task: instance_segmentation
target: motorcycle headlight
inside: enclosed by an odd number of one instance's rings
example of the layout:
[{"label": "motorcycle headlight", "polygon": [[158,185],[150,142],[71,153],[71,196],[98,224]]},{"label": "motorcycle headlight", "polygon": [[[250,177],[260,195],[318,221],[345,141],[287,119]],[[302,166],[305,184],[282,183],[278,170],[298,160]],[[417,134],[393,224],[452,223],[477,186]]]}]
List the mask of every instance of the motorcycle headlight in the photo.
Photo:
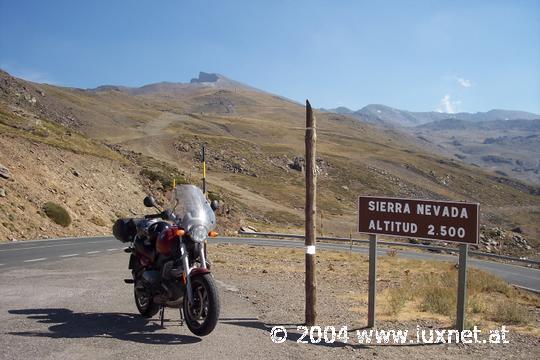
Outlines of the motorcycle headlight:
[{"label": "motorcycle headlight", "polygon": [[198,242],[202,242],[207,239],[208,233],[207,228],[201,225],[199,225],[194,227],[193,228],[190,233],[190,235],[193,241]]}]

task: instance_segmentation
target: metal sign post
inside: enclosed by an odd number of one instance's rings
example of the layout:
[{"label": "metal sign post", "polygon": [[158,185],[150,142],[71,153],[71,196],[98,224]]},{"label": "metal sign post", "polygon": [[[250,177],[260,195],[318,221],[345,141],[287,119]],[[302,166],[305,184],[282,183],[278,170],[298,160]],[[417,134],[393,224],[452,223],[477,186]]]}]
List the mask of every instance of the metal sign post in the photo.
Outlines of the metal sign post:
[{"label": "metal sign post", "polygon": [[458,284],[457,307],[456,324],[457,330],[462,331],[465,329],[465,322],[467,299],[467,266],[468,252],[469,244],[461,244],[459,250],[459,263]]},{"label": "metal sign post", "polygon": [[374,327],[375,325],[376,294],[376,274],[377,252],[377,235],[369,235],[369,283],[368,306],[368,327]]}]

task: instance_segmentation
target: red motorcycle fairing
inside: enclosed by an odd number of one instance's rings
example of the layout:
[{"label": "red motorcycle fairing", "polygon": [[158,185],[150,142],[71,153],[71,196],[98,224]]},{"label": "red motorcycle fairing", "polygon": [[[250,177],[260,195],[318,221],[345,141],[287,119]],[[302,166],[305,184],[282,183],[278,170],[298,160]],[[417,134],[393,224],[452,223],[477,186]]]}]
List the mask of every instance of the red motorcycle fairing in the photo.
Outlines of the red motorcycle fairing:
[{"label": "red motorcycle fairing", "polygon": [[157,236],[156,243],[156,249],[159,254],[166,256],[170,256],[173,250],[175,245],[178,238],[177,230],[178,232],[178,227],[173,225],[169,227],[164,230]]}]

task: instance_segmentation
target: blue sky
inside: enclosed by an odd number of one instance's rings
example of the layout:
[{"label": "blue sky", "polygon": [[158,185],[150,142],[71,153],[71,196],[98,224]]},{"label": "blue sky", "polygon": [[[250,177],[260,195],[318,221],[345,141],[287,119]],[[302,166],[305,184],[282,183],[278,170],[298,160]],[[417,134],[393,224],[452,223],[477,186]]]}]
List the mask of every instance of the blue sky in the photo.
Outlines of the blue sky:
[{"label": "blue sky", "polygon": [[112,1],[18,1],[0,0],[0,68],[29,80],[86,88],[107,84],[135,86],[162,81],[187,82],[201,71],[216,72],[247,84],[300,101],[308,98],[315,107],[333,107],[343,105],[356,110],[372,102],[417,111],[486,111],[493,108],[516,109],[540,113],[540,1],[316,1],[205,1]]}]

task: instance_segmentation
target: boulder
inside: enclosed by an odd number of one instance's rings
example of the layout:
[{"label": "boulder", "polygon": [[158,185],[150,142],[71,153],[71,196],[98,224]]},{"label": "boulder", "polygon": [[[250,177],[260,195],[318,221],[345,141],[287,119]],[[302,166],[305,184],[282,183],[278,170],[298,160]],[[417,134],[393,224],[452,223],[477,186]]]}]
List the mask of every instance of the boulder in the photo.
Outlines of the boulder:
[{"label": "boulder", "polygon": [[6,197],[6,193],[4,189],[2,188],[0,188],[0,197]]},{"label": "boulder", "polygon": [[294,170],[303,172],[304,170],[304,164],[305,162],[302,156],[296,156],[290,164],[289,162],[289,167]]},{"label": "boulder", "polygon": [[515,233],[519,233],[519,234],[523,233],[523,232],[522,228],[518,226],[518,227],[513,228],[511,231]]},{"label": "boulder", "polygon": [[12,177],[12,176],[8,168],[7,168],[1,164],[0,165],[0,178],[9,179]]},{"label": "boulder", "polygon": [[240,231],[248,233],[254,233],[258,232],[258,230],[250,226],[242,226],[240,229]]}]

